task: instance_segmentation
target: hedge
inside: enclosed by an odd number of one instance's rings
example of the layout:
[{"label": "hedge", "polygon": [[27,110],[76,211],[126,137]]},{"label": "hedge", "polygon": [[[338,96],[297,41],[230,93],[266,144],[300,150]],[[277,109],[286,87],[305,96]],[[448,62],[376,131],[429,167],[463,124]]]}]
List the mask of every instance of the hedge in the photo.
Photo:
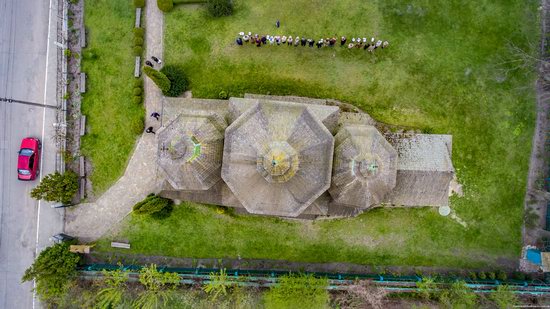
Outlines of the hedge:
[{"label": "hedge", "polygon": [[161,90],[165,95],[170,90],[171,84],[170,80],[166,77],[166,75],[161,72],[154,69],[148,66],[144,66],[146,67],[143,67],[143,72],[154,82]]},{"label": "hedge", "polygon": [[173,1],[171,0],[157,0],[157,5],[160,10],[164,12],[168,12],[172,10],[173,8]]},{"label": "hedge", "polygon": [[169,91],[166,92],[165,95],[171,97],[177,97],[187,90],[188,86],[188,81],[184,70],[181,66],[175,65],[165,65],[160,71],[165,74],[170,81],[171,85]]},{"label": "hedge", "polygon": [[137,104],[141,104],[143,99],[142,100],[142,96],[134,96],[133,98],[133,102]]},{"label": "hedge", "polygon": [[227,16],[231,15],[233,11],[233,7],[232,0],[208,0],[207,3],[207,8],[210,14],[214,17],[218,17]]},{"label": "hedge", "polygon": [[143,46],[144,42],[143,38],[137,37],[135,37],[134,40],[134,45],[137,46]]},{"label": "hedge", "polygon": [[136,38],[137,37],[143,38],[145,33],[143,32],[145,31],[144,28],[135,28],[134,27],[133,32]]},{"label": "hedge", "polygon": [[143,52],[143,47],[141,46],[135,46],[133,49],[134,55],[137,56],[141,56]]}]

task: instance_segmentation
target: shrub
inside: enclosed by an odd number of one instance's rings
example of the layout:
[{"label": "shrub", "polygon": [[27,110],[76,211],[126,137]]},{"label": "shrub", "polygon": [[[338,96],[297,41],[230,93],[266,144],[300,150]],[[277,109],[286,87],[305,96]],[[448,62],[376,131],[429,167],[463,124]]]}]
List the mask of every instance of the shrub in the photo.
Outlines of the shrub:
[{"label": "shrub", "polygon": [[168,217],[173,209],[173,201],[153,194],[149,194],[145,199],[139,202],[133,206],[134,213],[141,215],[150,215],[154,218],[161,219]]},{"label": "shrub", "polygon": [[526,278],[525,274],[522,272],[517,271],[513,273],[513,278],[517,280],[525,280]]},{"label": "shrub", "polygon": [[152,68],[146,65],[143,69],[144,73],[160,88],[162,92],[166,95],[170,89],[171,87],[171,83],[170,81],[165,74]]},{"label": "shrub", "polygon": [[78,190],[78,177],[73,171],[69,171],[62,174],[57,172],[50,174],[43,178],[39,185],[31,190],[31,197],[40,200],[52,201],[66,203],[70,203],[72,198]]},{"label": "shrub", "polygon": [[134,97],[135,96],[140,96],[142,93],[142,88],[140,87],[135,87],[133,90]]},{"label": "shrub", "polygon": [[503,271],[502,270],[497,272],[496,276],[498,280],[503,281],[507,280],[507,274]]},{"label": "shrub", "polygon": [[141,56],[143,52],[143,47],[141,46],[135,46],[133,49],[134,55],[137,56]]},{"label": "shrub", "polygon": [[496,278],[496,274],[493,272],[488,272],[487,275],[488,279],[493,280],[497,279]]},{"label": "shrub", "polygon": [[54,301],[62,296],[66,293],[73,278],[76,276],[76,266],[80,259],[79,255],[69,251],[70,243],[64,242],[49,247],[42,251],[29,268],[25,272],[22,278],[22,282],[36,280],[36,291],[42,301]]},{"label": "shrub", "polygon": [[164,12],[168,12],[172,10],[173,8],[173,0],[157,0],[157,5],[160,10]]},{"label": "shrub", "polygon": [[144,33],[145,29],[140,27],[141,28],[134,28],[133,31],[135,37],[138,37],[142,38],[144,37]]},{"label": "shrub", "polygon": [[143,8],[145,5],[145,0],[135,0],[133,1],[134,3],[134,7],[137,8]]},{"label": "shrub", "polygon": [[94,60],[98,58],[97,54],[93,48],[89,48],[91,49],[87,49],[83,51],[82,52],[82,58],[88,60]]},{"label": "shrub", "polygon": [[475,272],[471,272],[470,274],[469,272],[469,278],[472,280],[476,280],[477,278],[477,274]]},{"label": "shrub", "polygon": [[134,81],[134,87],[138,87],[142,88],[143,86],[143,80],[140,78],[136,78]]},{"label": "shrub", "polygon": [[143,46],[144,42],[143,38],[139,37],[135,37],[134,40],[134,46]]},{"label": "shrub", "polygon": [[176,97],[180,95],[187,90],[188,85],[188,81],[185,73],[182,67],[175,65],[165,65],[160,71],[166,75],[170,82],[170,87],[169,91],[165,92],[164,95],[172,97]]},{"label": "shrub", "polygon": [[228,97],[228,95],[226,91],[222,90],[223,91],[220,91],[218,95],[219,99],[227,99]]},{"label": "shrub", "polygon": [[483,272],[479,272],[478,274],[478,278],[482,280],[485,280],[487,278],[485,273]]},{"label": "shrub", "polygon": [[323,308],[327,307],[329,299],[329,295],[326,289],[328,285],[328,280],[325,278],[316,278],[311,275],[301,275],[291,274],[280,277],[279,281],[279,285],[273,287],[264,294],[265,308]]},{"label": "shrub", "polygon": [[211,16],[216,17],[228,16],[232,14],[233,10],[232,0],[208,0],[207,3],[207,8]]},{"label": "shrub", "polygon": [[134,96],[133,98],[133,102],[137,104],[141,104],[143,99],[142,96]]}]

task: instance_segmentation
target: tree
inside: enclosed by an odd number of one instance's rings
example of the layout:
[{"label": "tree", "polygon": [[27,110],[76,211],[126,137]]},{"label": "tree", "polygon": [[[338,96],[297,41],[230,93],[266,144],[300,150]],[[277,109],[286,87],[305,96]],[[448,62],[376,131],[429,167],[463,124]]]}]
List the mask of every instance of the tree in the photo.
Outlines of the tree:
[{"label": "tree", "polygon": [[233,7],[232,0],[207,0],[207,8],[212,17],[217,17],[228,16],[232,14],[233,10]]},{"label": "tree", "polygon": [[214,301],[221,295],[227,295],[228,291],[228,287],[232,286],[234,284],[229,281],[225,269],[221,269],[219,273],[213,273],[215,272],[210,273],[210,281],[204,286],[203,290],[210,295],[212,300]]},{"label": "tree", "polygon": [[116,269],[118,270],[110,271],[104,270],[102,271],[104,279],[102,283],[104,286],[97,295],[97,300],[96,307],[108,309],[109,308],[115,308],[123,302],[123,298],[125,291],[126,287],[126,283],[128,279],[128,272],[120,269]]},{"label": "tree", "polygon": [[168,12],[172,10],[173,8],[173,0],[157,0],[157,5],[160,10],[164,12]]},{"label": "tree", "polygon": [[513,308],[519,305],[519,301],[517,297],[511,290],[507,285],[499,285],[494,292],[490,294],[490,298],[495,304],[498,308],[505,309]]},{"label": "tree", "polygon": [[65,203],[69,203],[78,190],[78,177],[73,171],[68,171],[63,174],[57,172],[50,174],[43,178],[39,185],[31,190],[31,197],[40,200],[52,201]]},{"label": "tree", "polygon": [[159,87],[161,91],[165,94],[170,90],[171,85],[170,81],[166,76],[166,75],[161,72],[154,69],[146,65],[143,69],[144,73]]},{"label": "tree", "polygon": [[438,300],[446,307],[457,308],[455,307],[464,308],[472,308],[476,306],[477,296],[471,289],[467,287],[464,281],[457,281],[452,284],[449,288],[441,290],[438,296]]},{"label": "tree", "polygon": [[423,277],[421,281],[416,283],[416,285],[418,289],[416,293],[417,293],[419,297],[423,298],[424,300],[428,300],[431,298],[436,287],[436,285],[433,278],[427,277]]},{"label": "tree", "polygon": [[178,285],[180,281],[178,274],[174,273],[167,273],[159,272],[155,264],[151,264],[150,266],[145,266],[140,270],[139,281],[145,289],[144,291],[140,293],[134,304],[136,308],[144,309],[157,308],[166,303],[173,298],[175,289]]},{"label": "tree", "polygon": [[280,277],[278,284],[265,293],[265,305],[267,309],[292,308],[315,309],[328,307],[329,295],[327,291],[328,281],[326,278],[316,278],[311,275],[299,274],[301,275],[292,274]]},{"label": "tree", "polygon": [[156,219],[163,219],[170,216],[171,212],[173,209],[173,201],[169,199],[161,197],[151,193],[143,200],[134,205],[133,208],[134,213],[141,215],[150,215]]},{"label": "tree", "polygon": [[166,75],[166,76],[170,81],[170,88],[165,95],[171,97],[177,97],[187,90],[188,85],[188,81],[184,70],[181,66],[177,65],[166,65],[159,71],[161,72]]},{"label": "tree", "polygon": [[70,242],[63,242],[44,249],[35,260],[33,264],[26,270],[22,278],[22,282],[36,280],[36,292],[43,301],[55,301],[61,298],[67,291],[72,281],[76,274],[76,267],[80,259],[79,255],[69,251]]}]

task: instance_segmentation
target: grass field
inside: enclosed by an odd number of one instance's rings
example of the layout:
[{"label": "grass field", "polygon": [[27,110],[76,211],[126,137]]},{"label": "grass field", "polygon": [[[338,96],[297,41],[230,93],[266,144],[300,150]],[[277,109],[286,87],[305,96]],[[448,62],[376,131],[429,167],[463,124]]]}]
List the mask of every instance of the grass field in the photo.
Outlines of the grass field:
[{"label": "grass field", "polygon": [[[82,152],[91,160],[93,167],[91,178],[95,194],[102,193],[123,174],[130,154],[133,149],[136,139],[143,129],[143,122],[144,112],[143,107],[132,102],[133,76],[133,69],[134,57],[132,53],[133,41],[132,29],[134,22],[133,8],[130,1],[126,0],[115,1],[101,0],[85,0],[85,21],[88,32],[88,47],[84,50],[83,70],[88,75],[87,90],[82,101],[82,113],[87,116],[88,133],[82,138]],[[95,57],[89,55],[94,53]]]},{"label": "grass field", "polygon": [[[176,209],[174,214],[166,223],[129,217],[120,235],[131,241],[133,252],[192,257],[230,257],[284,259],[315,262],[334,261],[382,265],[416,265],[478,267],[517,259],[521,245],[522,203],[525,192],[529,155],[535,114],[534,89],[534,67],[530,57],[535,54],[538,38],[537,1],[413,1],[407,4],[400,1],[252,1],[236,0],[234,16],[217,19],[209,18],[201,6],[179,6],[165,17],[165,63],[182,64],[188,73],[194,97],[216,98],[222,89],[232,96],[241,96],[246,92],[296,95],[336,99],[355,104],[381,122],[418,127],[426,132],[453,134],[453,162],[465,191],[465,197],[452,199],[452,210],[467,223],[467,229],[449,218],[440,217],[434,209],[382,209],[369,212],[353,219],[304,223],[254,217],[232,217],[219,215],[204,206],[185,205]],[[236,46],[233,39],[241,31],[298,36],[325,37],[335,35],[378,37],[391,41],[389,49],[370,54],[362,50],[342,48],[274,47]],[[277,18],[282,21],[278,31],[274,25]]]}]

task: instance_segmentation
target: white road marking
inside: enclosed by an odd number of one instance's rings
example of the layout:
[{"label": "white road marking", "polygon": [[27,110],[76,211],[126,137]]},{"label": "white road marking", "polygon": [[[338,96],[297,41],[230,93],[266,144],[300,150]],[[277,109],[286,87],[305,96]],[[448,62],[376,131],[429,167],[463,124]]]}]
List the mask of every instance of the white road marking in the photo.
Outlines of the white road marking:
[{"label": "white road marking", "polygon": [[[52,0],[49,1],[48,20],[47,44],[46,55],[45,77],[44,88],[44,105],[46,105],[47,94],[48,84],[48,69],[49,61],[51,26]],[[44,106],[43,111],[43,123],[41,137],[41,155],[40,170],[39,181],[41,181],[43,176],[43,158],[44,151],[45,119],[46,109]],[[36,231],[35,254],[35,258],[38,256],[39,244],[40,213],[41,207],[41,200],[39,200],[38,203],[37,220]],[[36,303],[36,281],[33,280],[33,297],[32,308],[35,309]]]}]

